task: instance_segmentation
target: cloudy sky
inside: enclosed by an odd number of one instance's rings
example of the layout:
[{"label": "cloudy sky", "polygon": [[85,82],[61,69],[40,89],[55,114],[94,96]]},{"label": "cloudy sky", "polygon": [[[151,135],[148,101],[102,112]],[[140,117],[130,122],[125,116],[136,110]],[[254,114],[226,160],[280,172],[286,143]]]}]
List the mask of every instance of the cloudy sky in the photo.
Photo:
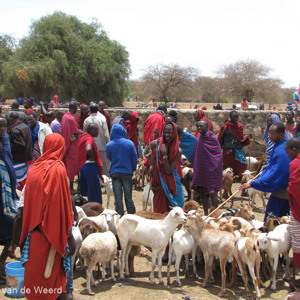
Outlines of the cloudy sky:
[{"label": "cloudy sky", "polygon": [[77,16],[81,20],[90,24],[94,17],[100,22],[110,37],[125,46],[130,55],[130,61],[132,70],[131,79],[138,79],[149,65],[154,65],[159,63],[168,64],[178,64],[182,66],[191,66],[197,68],[202,76],[215,76],[219,67],[241,60],[254,59],[273,69],[271,75],[284,81],[284,87],[296,87],[300,82],[300,41],[299,37],[300,23],[300,0],[294,0],[86,0],[82,1],[62,0],[0,0],[1,13],[0,24],[0,34],[10,34],[17,38],[21,38],[27,35],[32,21],[59,10],[71,15]]}]

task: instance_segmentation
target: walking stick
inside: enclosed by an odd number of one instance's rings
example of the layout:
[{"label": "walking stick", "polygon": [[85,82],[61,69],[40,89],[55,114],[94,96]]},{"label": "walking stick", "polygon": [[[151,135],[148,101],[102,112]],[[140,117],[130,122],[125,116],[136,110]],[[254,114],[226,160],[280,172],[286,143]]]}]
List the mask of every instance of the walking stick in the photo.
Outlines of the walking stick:
[{"label": "walking stick", "polygon": [[250,161],[251,153],[251,149],[252,139],[250,139],[249,152],[249,157],[248,162],[249,160],[248,164],[248,168],[250,171],[251,159]]},{"label": "walking stick", "polygon": [[[217,210],[223,206],[237,194],[240,190],[238,188],[238,190],[234,192],[231,196],[222,203],[210,213],[209,214],[204,220],[205,220],[209,217]],[[259,177],[261,175],[262,171],[253,178],[249,181],[249,183],[253,181]]]},{"label": "walking stick", "polygon": [[147,209],[148,202],[151,188],[152,184],[152,177],[151,180],[149,184],[149,188],[146,201],[144,209],[145,212]]}]

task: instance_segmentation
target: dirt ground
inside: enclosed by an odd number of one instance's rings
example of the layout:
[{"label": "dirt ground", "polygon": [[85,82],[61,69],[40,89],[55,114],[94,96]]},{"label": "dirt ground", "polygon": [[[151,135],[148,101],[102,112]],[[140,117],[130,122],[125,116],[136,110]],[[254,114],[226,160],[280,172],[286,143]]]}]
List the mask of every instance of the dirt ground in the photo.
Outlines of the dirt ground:
[{"label": "dirt ground", "polygon": [[[180,275],[182,287],[178,287],[175,278],[175,274],[174,267],[171,268],[171,284],[167,286],[167,265],[164,263],[162,269],[163,273],[164,285],[157,284],[152,286],[148,279],[151,268],[151,251],[144,257],[135,257],[135,277],[124,280],[119,280],[118,272],[115,268],[115,274],[118,282],[111,282],[109,275],[106,276],[106,280],[103,282],[96,281],[98,286],[91,288],[95,295],[91,296],[87,295],[85,288],[86,282],[85,272],[81,270],[77,266],[74,276],[74,295],[86,299],[115,299],[126,300],[141,299],[162,300],[167,299],[178,300],[188,296],[194,299],[219,299],[218,295],[221,283],[219,278],[221,278],[218,266],[214,273],[216,281],[212,284],[208,284],[207,288],[201,288],[204,277],[204,264],[197,265],[197,272],[200,279],[188,278],[184,278],[183,274]],[[277,292],[271,292],[269,285],[269,280],[265,282],[267,288],[260,288],[262,298],[269,299],[284,299],[288,293],[288,285],[282,280],[283,272],[279,265],[277,275]],[[241,276],[238,276],[235,285],[231,288],[228,287],[229,280],[227,278],[226,292],[223,297],[226,299],[255,299],[254,285],[250,284],[251,294],[250,298],[246,296]],[[137,211],[142,210],[142,191],[133,191],[133,197]],[[261,200],[257,198],[256,201],[255,215],[258,220],[263,220],[264,211]],[[0,299],[9,299],[3,295],[4,285],[0,286]],[[234,207],[240,203],[240,192],[235,198]],[[103,198],[104,206],[106,206],[107,197],[104,193]],[[239,184],[234,184],[233,188],[233,192],[238,188]],[[224,210],[229,207],[230,203],[226,203]],[[110,208],[115,209],[111,200]],[[156,281],[158,282],[156,271]]]}]

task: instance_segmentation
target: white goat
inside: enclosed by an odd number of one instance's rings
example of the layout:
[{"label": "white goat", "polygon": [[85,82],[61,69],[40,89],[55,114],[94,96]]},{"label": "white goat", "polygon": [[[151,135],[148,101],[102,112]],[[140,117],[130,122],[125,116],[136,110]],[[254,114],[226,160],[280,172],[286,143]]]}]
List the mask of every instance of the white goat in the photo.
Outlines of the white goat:
[{"label": "white goat", "polygon": [[101,181],[101,182],[105,189],[107,196],[107,209],[109,206],[110,198],[111,196],[114,197],[113,189],[112,184],[112,179],[106,176],[107,175],[102,175],[104,180],[104,182]]},{"label": "white goat", "polygon": [[86,272],[87,280],[86,287],[89,294],[91,295],[95,294],[91,290],[91,285],[95,287],[95,284],[92,272],[97,263],[102,263],[102,280],[105,281],[105,264],[110,262],[111,270],[111,277],[113,281],[117,281],[114,275],[114,266],[113,261],[116,255],[117,249],[117,243],[116,238],[112,232],[105,232],[101,233],[93,233],[87,236],[87,237],[83,242],[79,252],[83,258],[85,267],[88,267]]},{"label": "white goat", "polygon": [[[235,247],[234,256],[238,264],[246,290],[248,294],[250,293],[247,275],[246,264],[250,274],[256,291],[257,297],[260,298],[261,296],[259,289],[260,281],[260,277],[259,273],[260,267],[260,252],[255,240],[251,238],[247,237],[243,237],[236,243]],[[256,275],[254,274],[256,270]]]},{"label": "white goat", "polygon": [[[148,198],[148,204],[146,205],[151,207],[150,211],[154,212],[153,211],[153,200],[154,194],[152,190],[150,188],[150,184],[148,182],[147,184],[144,188],[142,194],[143,204],[144,210],[147,210],[147,207],[145,207],[147,200],[147,196]],[[149,197],[148,197],[148,193],[149,193]],[[149,190],[149,188],[150,189],[150,193]]]},{"label": "white goat", "polygon": [[[255,203],[254,200],[257,193],[261,198],[263,205],[264,210],[266,207],[264,199],[264,192],[260,191],[257,190],[251,187],[252,188],[248,188],[249,200],[249,205],[253,208]],[[241,174],[244,175],[247,183],[248,182],[251,180],[253,172],[251,172],[248,170]]]},{"label": "white goat", "polygon": [[124,280],[124,266],[126,260],[126,268],[125,273],[129,276],[128,261],[128,256],[132,246],[139,246],[143,245],[148,248],[151,247],[152,251],[152,268],[150,276],[150,282],[155,285],[154,272],[157,263],[158,267],[158,272],[159,282],[163,283],[161,270],[162,264],[162,256],[170,238],[179,224],[186,223],[187,219],[183,210],[179,207],[174,207],[164,219],[160,220],[151,220],[140,217],[136,215],[125,215],[121,218],[117,228],[117,233],[119,238],[122,251],[121,258],[120,278]]},{"label": "white goat", "polygon": [[276,291],[276,273],[278,264],[279,254],[283,254],[285,258],[286,262],[286,267],[284,277],[287,278],[289,277],[289,252],[291,245],[291,238],[290,229],[288,224],[282,224],[277,226],[274,230],[268,233],[259,233],[257,241],[259,246],[260,250],[265,250],[268,256],[269,261],[272,268],[271,280],[272,284],[271,286],[271,290]]},{"label": "white goat", "polygon": [[191,234],[187,229],[183,228],[183,229],[176,231],[173,235],[172,239],[169,240],[169,256],[167,276],[168,278],[168,284],[170,284],[170,269],[172,261],[173,255],[174,253],[175,257],[175,264],[176,276],[176,280],[179,286],[181,286],[179,275],[179,266],[183,254],[185,256],[186,272],[186,277],[188,270],[188,264],[189,260],[188,255],[192,253],[193,273],[196,279],[197,277],[196,267],[195,263],[196,257],[197,244],[195,240]]}]

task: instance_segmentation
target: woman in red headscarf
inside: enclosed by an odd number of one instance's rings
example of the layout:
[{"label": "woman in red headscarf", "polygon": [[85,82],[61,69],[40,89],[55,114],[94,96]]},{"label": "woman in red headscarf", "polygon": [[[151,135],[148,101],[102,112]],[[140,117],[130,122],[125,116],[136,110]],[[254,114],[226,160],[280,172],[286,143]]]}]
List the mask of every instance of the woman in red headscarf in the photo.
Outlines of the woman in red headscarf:
[{"label": "woman in red headscarf", "polygon": [[138,158],[140,157],[138,149],[138,134],[139,134],[138,130],[139,116],[137,112],[132,112],[131,115],[130,119],[127,122],[126,131],[127,129],[128,138],[134,143],[136,150]]},{"label": "woman in red headscarf", "polygon": [[170,211],[170,206],[183,206],[184,200],[183,190],[176,167],[182,153],[182,151],[179,146],[179,142],[176,125],[171,122],[167,122],[163,132],[163,136],[151,142],[150,146],[152,150],[152,189],[154,193],[154,197],[153,202],[154,212],[163,213]]},{"label": "woman in red headscarf", "polygon": [[[63,137],[56,133],[47,135],[45,139],[43,147],[43,154],[28,171],[27,178],[24,201],[22,231],[20,239],[20,244],[23,249],[21,261],[25,268],[24,283],[24,288],[26,299],[38,299],[49,300],[56,299],[61,293],[66,291],[66,277],[63,264],[63,257],[66,253],[66,247],[68,243],[70,247],[69,256],[74,252],[70,230],[74,222],[71,198],[65,166],[62,160],[64,153],[65,143]],[[45,278],[44,273],[50,251],[55,253],[54,260],[52,269],[49,278]]]},{"label": "woman in red headscarf", "polygon": [[[207,119],[206,115],[203,110],[197,109],[199,110],[195,111],[195,121],[196,123],[200,121],[205,120],[208,122],[208,130],[213,132],[213,126],[210,120]],[[196,131],[194,134],[195,137],[198,138],[200,134],[199,129],[198,131],[198,127]]]}]

